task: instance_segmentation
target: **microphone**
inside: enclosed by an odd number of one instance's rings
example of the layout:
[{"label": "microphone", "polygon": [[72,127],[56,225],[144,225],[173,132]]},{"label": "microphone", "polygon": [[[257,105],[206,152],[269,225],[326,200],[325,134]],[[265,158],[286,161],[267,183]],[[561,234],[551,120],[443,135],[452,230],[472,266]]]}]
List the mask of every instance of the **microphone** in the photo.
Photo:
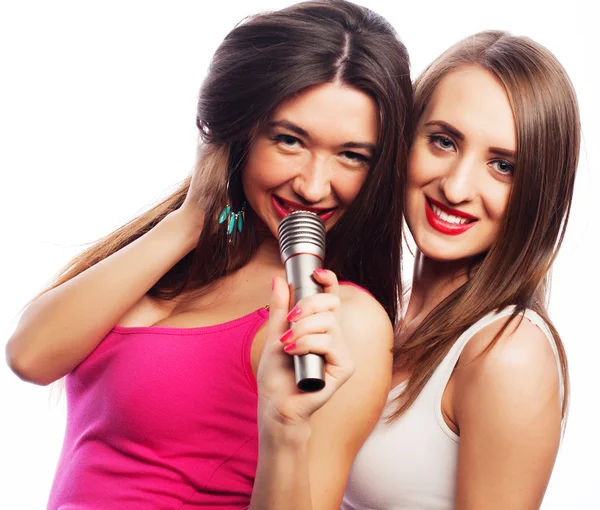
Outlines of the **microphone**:
[{"label": "microphone", "polygon": [[[313,213],[304,211],[296,211],[284,217],[278,228],[279,243],[281,258],[285,268],[286,278],[291,291],[291,303],[292,307],[304,297],[322,293],[324,289],[312,278],[313,270],[323,268],[325,256],[325,225],[319,216]],[[293,355],[297,388],[306,392],[313,392],[321,390],[325,385],[325,361],[323,356],[316,354],[311,353],[304,355]]]}]

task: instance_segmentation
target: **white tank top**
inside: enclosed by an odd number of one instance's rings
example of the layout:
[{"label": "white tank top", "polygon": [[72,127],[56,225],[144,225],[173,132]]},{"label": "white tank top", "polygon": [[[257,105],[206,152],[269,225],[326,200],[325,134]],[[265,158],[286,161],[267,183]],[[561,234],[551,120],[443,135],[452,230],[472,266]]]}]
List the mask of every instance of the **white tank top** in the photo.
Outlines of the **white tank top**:
[{"label": "white tank top", "polygon": [[[391,401],[403,391],[404,382],[391,390],[382,417],[357,455],[349,476],[341,510],[449,510],[455,508],[459,437],[447,426],[442,414],[442,397],[449,379],[466,343],[480,330],[494,321],[510,315],[515,309],[511,306],[498,313],[489,314],[478,321],[460,336],[437,368],[411,407],[398,419],[389,426],[384,420],[394,408]],[[524,316],[544,332],[550,341],[560,373],[560,363],[555,343],[550,331],[540,316],[531,310],[526,310]],[[564,387],[560,378],[560,388]]]}]

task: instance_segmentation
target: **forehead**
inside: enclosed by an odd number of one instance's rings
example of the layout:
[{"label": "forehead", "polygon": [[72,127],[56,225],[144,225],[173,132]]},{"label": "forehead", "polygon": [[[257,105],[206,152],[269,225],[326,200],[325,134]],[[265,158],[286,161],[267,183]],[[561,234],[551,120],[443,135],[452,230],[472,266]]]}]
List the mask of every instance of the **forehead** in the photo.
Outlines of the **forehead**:
[{"label": "forehead", "polygon": [[516,130],[514,116],[505,88],[497,78],[487,70],[474,66],[467,66],[454,71],[446,75],[437,85],[424,113],[422,122],[434,120],[442,120],[451,124],[464,134],[467,139],[473,141],[478,141],[487,145],[516,151]]},{"label": "forehead", "polygon": [[303,128],[312,135],[328,137],[335,135],[335,138],[346,141],[368,142],[376,144],[378,135],[378,110],[375,102],[369,95],[355,88],[336,83],[327,83],[306,89],[280,104],[270,120],[278,120],[285,119]]}]

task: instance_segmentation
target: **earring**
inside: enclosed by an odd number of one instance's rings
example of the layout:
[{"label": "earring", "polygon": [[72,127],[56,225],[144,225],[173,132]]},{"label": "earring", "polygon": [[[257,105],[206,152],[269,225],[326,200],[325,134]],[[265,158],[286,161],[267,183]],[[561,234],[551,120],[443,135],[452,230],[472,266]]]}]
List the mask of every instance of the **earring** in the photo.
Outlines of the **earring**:
[{"label": "earring", "polygon": [[247,204],[245,200],[240,210],[236,212],[232,210],[230,205],[227,205],[221,212],[218,219],[218,224],[223,224],[227,219],[227,226],[226,231],[228,236],[232,236],[234,233],[234,231],[237,227],[237,231],[241,233],[243,228],[243,224],[245,220],[245,215]]},{"label": "earring", "polygon": [[[247,201],[244,198],[243,190],[240,179],[232,179],[234,175],[230,175],[227,181],[226,195],[229,203],[224,208],[219,215],[218,220],[219,225],[223,224],[227,225],[225,229],[229,244],[234,244],[242,231],[246,218]],[[233,204],[239,204],[242,200],[242,205],[239,211],[233,211]]]}]

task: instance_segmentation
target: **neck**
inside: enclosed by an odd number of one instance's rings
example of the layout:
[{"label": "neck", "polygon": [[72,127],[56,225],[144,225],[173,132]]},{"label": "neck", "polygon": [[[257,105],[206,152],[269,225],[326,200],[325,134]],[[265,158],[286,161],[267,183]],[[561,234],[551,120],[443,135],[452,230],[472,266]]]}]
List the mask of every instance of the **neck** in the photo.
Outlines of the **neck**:
[{"label": "neck", "polygon": [[267,267],[272,267],[274,272],[282,269],[282,264],[278,241],[272,235],[263,237],[258,241],[260,242],[255,255],[249,263],[249,265],[256,264]]},{"label": "neck", "polygon": [[407,324],[419,318],[419,322],[431,312],[434,308],[459,287],[467,282],[469,270],[472,260],[440,261],[429,258],[421,252],[417,251],[414,268],[410,299],[403,323]]}]

